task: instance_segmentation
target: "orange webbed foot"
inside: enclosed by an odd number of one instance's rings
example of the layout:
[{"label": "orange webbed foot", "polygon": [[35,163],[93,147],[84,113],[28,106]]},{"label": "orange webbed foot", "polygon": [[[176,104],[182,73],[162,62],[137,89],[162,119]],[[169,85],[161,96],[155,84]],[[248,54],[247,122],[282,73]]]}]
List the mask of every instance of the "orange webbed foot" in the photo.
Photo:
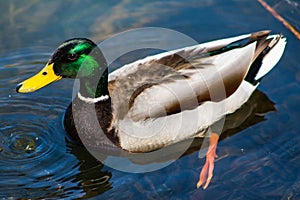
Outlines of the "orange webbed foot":
[{"label": "orange webbed foot", "polygon": [[211,181],[211,180],[213,176],[214,163],[214,159],[217,157],[216,154],[217,143],[219,138],[218,134],[214,133],[212,133],[210,137],[209,146],[206,156],[206,161],[202,169],[200,174],[200,178],[197,184],[197,188],[203,186],[203,189],[206,189]]}]

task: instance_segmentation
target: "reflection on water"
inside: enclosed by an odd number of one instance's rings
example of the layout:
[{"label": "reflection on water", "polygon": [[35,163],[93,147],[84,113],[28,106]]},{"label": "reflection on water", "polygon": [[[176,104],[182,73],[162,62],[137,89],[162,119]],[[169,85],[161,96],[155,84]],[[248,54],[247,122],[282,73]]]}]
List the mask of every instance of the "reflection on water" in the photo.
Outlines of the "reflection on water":
[{"label": "reflection on water", "polygon": [[[156,1],[117,0],[104,2],[86,1],[51,1],[47,2],[32,0],[24,2],[14,0],[1,2],[0,11],[1,40],[0,49],[0,198],[71,198],[90,197],[108,199],[155,199],[183,198],[192,199],[258,199],[262,197],[276,199],[300,199],[300,162],[299,131],[300,102],[299,44],[295,37],[268,13],[255,1],[225,1],[212,0],[198,1],[194,0],[182,1],[169,0],[164,2]],[[95,159],[82,147],[65,140],[65,134],[62,124],[62,116],[71,99],[73,80],[63,80],[34,93],[25,95],[15,93],[16,84],[38,71],[49,58],[52,52],[60,42],[71,37],[88,37],[98,41],[120,31],[141,26],[154,26],[170,28],[180,31],[201,42],[217,38],[264,29],[272,29],[276,32],[281,32],[287,36],[288,41],[287,50],[279,64],[262,82],[259,89],[264,92],[256,91],[248,102],[240,110],[226,118],[226,122],[217,151],[219,156],[216,161],[214,178],[207,190],[197,190],[195,184],[198,179],[198,174],[204,162],[204,158],[198,159],[198,151],[202,140],[195,140],[182,157],[167,167],[151,173],[132,174],[118,171],[103,165]],[[295,17],[293,9],[286,9],[290,5],[288,0],[274,1],[269,0],[270,5],[279,4],[278,11],[292,22]],[[175,144],[170,154],[182,144]],[[111,50],[118,48],[118,43]],[[148,38],[153,41],[157,38]],[[161,160],[172,159],[168,157]]]}]

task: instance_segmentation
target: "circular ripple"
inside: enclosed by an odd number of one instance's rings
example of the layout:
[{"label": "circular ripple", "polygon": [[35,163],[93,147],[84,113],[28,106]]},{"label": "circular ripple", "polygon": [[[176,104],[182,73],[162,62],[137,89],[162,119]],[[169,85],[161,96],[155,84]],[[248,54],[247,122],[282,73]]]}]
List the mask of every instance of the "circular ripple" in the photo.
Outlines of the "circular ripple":
[{"label": "circular ripple", "polygon": [[[63,140],[64,138],[63,133],[56,130],[55,124],[49,124],[49,126],[45,126],[46,118],[41,118],[33,117],[29,115],[22,116],[25,117],[31,117],[31,119],[13,121],[13,120],[8,121],[8,119],[4,124],[0,122],[0,147],[2,150],[0,154],[0,162],[4,162],[8,165],[9,163],[16,164],[21,164],[33,162],[49,154],[56,148],[58,141],[56,140]],[[58,133],[62,133],[62,135],[58,135]]]},{"label": "circular ripple", "polygon": [[22,133],[17,131],[16,132],[12,132],[9,137],[6,137],[2,139],[3,143],[8,145],[4,147],[2,147],[3,151],[2,155],[5,156],[6,161],[7,160],[15,160],[26,159],[35,158],[41,155],[45,152],[47,151],[47,146],[48,148],[47,141],[46,142],[45,138],[42,138],[35,132]]},{"label": "circular ripple", "polygon": [[[8,99],[2,98],[0,101],[0,105],[3,105],[4,109],[1,109],[0,114],[1,115],[0,122],[0,177],[0,186],[1,184],[0,194],[5,193],[8,188],[14,188],[24,186],[28,186],[48,170],[45,171],[46,167],[53,163],[53,159],[65,153],[64,131],[60,123],[60,120],[63,110],[59,109],[49,109],[49,105],[44,102],[46,98],[40,98],[34,101],[30,101],[25,99],[15,98],[12,97]],[[46,109],[50,112],[47,114]]]}]

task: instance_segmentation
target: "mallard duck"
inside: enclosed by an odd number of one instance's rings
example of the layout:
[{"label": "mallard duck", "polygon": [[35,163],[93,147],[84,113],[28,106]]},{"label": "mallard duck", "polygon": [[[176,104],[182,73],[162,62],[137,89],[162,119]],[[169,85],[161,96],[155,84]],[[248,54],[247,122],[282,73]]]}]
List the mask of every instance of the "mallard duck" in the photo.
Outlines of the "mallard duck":
[{"label": "mallard duck", "polygon": [[125,65],[109,74],[107,64],[101,51],[97,45],[89,39],[77,38],[67,40],[58,47],[43,69],[34,76],[22,82],[17,86],[16,91],[20,93],[26,93],[35,91],[55,81],[65,78],[77,78],[81,81],[78,93],[66,111],[64,119],[65,130],[70,134],[72,138],[94,147],[101,146],[116,146],[128,152],[147,152],[156,150],[183,140],[195,137],[209,137],[209,147],[206,154],[206,161],[201,171],[197,187],[201,186],[205,189],[210,182],[213,175],[214,161],[220,130],[215,130],[211,127],[226,115],[234,112],[247,101],[262,79],[278,62],[284,51],[286,40],[281,34],[269,35],[270,31],[261,31],[230,38],[223,39],[183,48],[150,56]]}]

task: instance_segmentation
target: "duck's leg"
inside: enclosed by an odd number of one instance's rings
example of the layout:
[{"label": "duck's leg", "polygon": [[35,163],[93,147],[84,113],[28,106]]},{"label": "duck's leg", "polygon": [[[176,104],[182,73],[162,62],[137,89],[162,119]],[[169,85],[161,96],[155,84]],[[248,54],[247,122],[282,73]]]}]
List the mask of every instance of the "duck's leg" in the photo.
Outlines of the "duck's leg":
[{"label": "duck's leg", "polygon": [[212,133],[209,140],[209,146],[208,150],[206,154],[206,161],[202,169],[200,174],[200,178],[197,184],[197,188],[203,186],[203,189],[206,189],[208,186],[212,178],[213,174],[214,164],[214,160],[216,156],[216,150],[219,137],[219,135],[215,133]]}]

